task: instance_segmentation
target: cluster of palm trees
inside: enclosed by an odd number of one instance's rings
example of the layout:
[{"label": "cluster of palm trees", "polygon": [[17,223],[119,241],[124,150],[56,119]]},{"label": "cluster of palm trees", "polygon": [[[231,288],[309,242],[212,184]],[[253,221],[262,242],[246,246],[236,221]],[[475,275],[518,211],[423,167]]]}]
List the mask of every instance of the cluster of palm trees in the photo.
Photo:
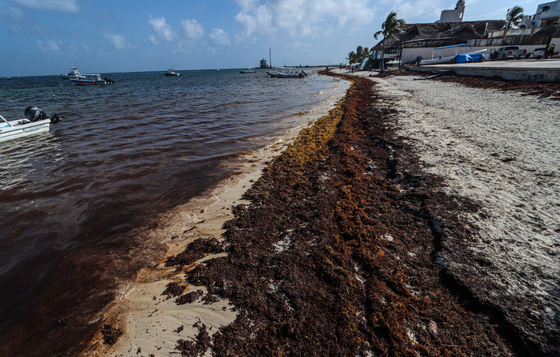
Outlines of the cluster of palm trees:
[{"label": "cluster of palm trees", "polygon": [[369,48],[360,46],[357,46],[356,52],[352,51],[348,54],[348,58],[349,64],[357,63],[361,63],[365,58],[369,56]]}]

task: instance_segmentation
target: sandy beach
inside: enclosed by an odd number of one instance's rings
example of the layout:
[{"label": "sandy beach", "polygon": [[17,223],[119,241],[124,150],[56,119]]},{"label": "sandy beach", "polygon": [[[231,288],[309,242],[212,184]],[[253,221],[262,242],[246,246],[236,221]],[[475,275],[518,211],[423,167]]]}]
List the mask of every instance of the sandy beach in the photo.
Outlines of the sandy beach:
[{"label": "sandy beach", "polygon": [[[85,349],[84,356],[224,356],[228,355],[361,356],[393,355],[428,356],[557,356],[560,352],[560,300],[559,283],[560,221],[558,101],[494,89],[471,88],[457,83],[432,80],[415,81],[415,76],[374,76],[360,71],[353,76],[362,78],[350,89],[346,99],[331,111],[308,112],[313,128],[297,128],[264,149],[247,154],[233,170],[237,174],[208,195],[180,207],[163,218],[152,238],[166,244],[168,251],[158,264],[142,271],[134,284],[125,287],[103,319],[103,327]],[[333,70],[342,75],[351,75],[345,71]]]},{"label": "sandy beach", "polygon": [[[181,253],[192,243],[200,239],[214,238],[223,241],[222,236],[226,231],[223,227],[226,222],[234,218],[233,208],[238,205],[251,203],[241,197],[260,178],[263,170],[273,158],[279,156],[297,137],[300,132],[328,113],[340,97],[332,97],[329,105],[300,114],[306,117],[307,123],[289,130],[264,148],[241,155],[235,164],[226,169],[234,173],[228,181],[222,182],[211,192],[175,209],[158,222],[158,229],[151,232],[147,240],[165,244],[167,251],[160,262],[149,269],[142,270],[134,283],[123,287],[116,302],[104,316],[104,326],[111,327],[98,332],[84,352],[84,356],[130,356],[134,355],[157,356],[165,356],[174,355],[178,339],[192,339],[200,332],[194,325],[198,322],[207,327],[211,336],[221,327],[231,324],[238,315],[234,306],[226,299],[210,302],[200,300],[185,304],[177,304],[172,294],[164,294],[170,284],[184,284],[184,276],[176,266],[168,266],[165,260]],[[226,256],[224,252],[206,255],[203,259],[197,259],[191,268],[206,261]],[[209,292],[205,286],[191,286],[184,289],[184,293]],[[106,343],[107,336],[115,339],[116,343],[111,344]]]}]

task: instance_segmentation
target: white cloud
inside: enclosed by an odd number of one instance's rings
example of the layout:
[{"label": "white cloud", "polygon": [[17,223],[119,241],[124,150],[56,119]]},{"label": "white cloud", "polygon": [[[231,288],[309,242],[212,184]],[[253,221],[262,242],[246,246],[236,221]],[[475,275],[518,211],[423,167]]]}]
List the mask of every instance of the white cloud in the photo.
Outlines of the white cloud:
[{"label": "white cloud", "polygon": [[298,49],[311,47],[312,46],[308,43],[302,43],[298,41],[294,42],[292,42],[286,45],[285,48],[287,49],[291,49],[293,50]]},{"label": "white cloud", "polygon": [[210,38],[212,43],[216,45],[221,45],[223,46],[230,45],[230,41],[229,36],[224,30],[220,29],[213,28],[211,33],[209,35]]},{"label": "white cloud", "polygon": [[104,37],[109,39],[110,42],[115,49],[120,50],[131,48],[132,48],[132,46],[126,39],[126,38],[121,35],[117,34],[111,34],[107,33]]},{"label": "white cloud", "polygon": [[254,7],[255,7],[258,2],[258,0],[235,0],[236,3],[244,10],[249,10]]},{"label": "white cloud", "polygon": [[188,19],[183,21],[182,20],[181,28],[183,36],[188,39],[193,40],[198,40],[203,37],[205,32],[203,26],[195,19]]},{"label": "white cloud", "polygon": [[15,33],[34,33],[43,36],[49,35],[49,31],[41,26],[35,19],[29,16],[20,8],[8,5],[7,3],[0,1],[0,23],[9,31]]},{"label": "white cloud", "polygon": [[398,18],[402,18],[411,23],[416,23],[413,19],[424,18],[423,22],[434,22],[440,19],[441,11],[444,10],[450,10],[455,8],[456,3],[449,5],[444,5],[441,0],[432,0],[408,1],[396,0],[393,5],[398,14]]},{"label": "white cloud", "polygon": [[80,9],[76,1],[77,0],[13,0],[14,3],[20,6],[28,9],[42,11],[46,10],[49,11],[55,11],[71,13],[76,13],[80,11]]},{"label": "white cloud", "polygon": [[166,20],[163,16],[159,18],[151,18],[148,22],[152,28],[153,34],[149,36],[149,40],[153,45],[157,45],[163,41],[167,41],[168,42],[172,41],[176,38],[176,34],[166,22]]},{"label": "white cloud", "polygon": [[46,53],[59,53],[60,51],[59,44],[52,40],[47,40],[45,44],[44,45],[42,41],[37,41],[37,45],[40,49],[42,51]]},{"label": "white cloud", "polygon": [[242,10],[235,16],[235,20],[241,24],[240,32],[236,38],[247,38],[282,31],[286,32],[290,37],[311,36],[317,36],[333,30],[328,24],[334,20],[338,28],[351,27],[355,28],[371,23],[374,19],[375,12],[374,8],[368,7],[368,0],[270,0],[265,4],[261,4],[257,1],[251,0],[235,0]]}]

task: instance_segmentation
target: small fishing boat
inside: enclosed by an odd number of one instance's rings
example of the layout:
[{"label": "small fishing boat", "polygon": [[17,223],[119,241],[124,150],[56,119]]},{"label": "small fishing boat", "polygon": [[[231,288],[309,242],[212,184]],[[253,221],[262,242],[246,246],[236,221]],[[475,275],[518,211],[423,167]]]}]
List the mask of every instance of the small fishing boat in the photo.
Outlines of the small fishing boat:
[{"label": "small fishing boat", "polygon": [[240,70],[239,72],[242,74],[253,74],[257,72],[253,69],[248,69],[246,70]]},{"label": "small fishing boat", "polygon": [[279,72],[275,71],[277,72],[267,72],[271,77],[286,78],[303,78],[307,76],[308,76],[304,71],[296,72]]},{"label": "small fishing boat", "polygon": [[82,74],[81,76],[79,69],[75,67],[71,67],[71,69],[69,73],[65,74],[61,74],[62,79],[67,80],[74,79],[78,79],[82,78]]},{"label": "small fishing boat", "polygon": [[[442,64],[451,63],[455,59],[458,54],[458,50],[463,47],[468,46],[467,44],[461,44],[459,45],[445,46],[436,48],[433,50],[431,59],[423,59],[418,63],[421,65],[427,65]],[[445,56],[441,54],[443,51],[450,49],[454,51],[454,54]]]},{"label": "small fishing boat", "polygon": [[304,71],[297,73],[278,73],[278,77],[281,78],[303,78],[307,75],[303,72]]},{"label": "small fishing boat", "polygon": [[163,73],[165,74],[163,75],[167,76],[178,76],[182,75],[180,73],[176,73],[174,69],[172,67],[171,69],[168,69],[168,71]]},{"label": "small fishing boat", "polygon": [[79,85],[95,85],[112,84],[115,82],[109,78],[101,78],[100,74],[84,74],[80,77],[82,78],[75,79],[71,79],[71,81]]},{"label": "small fishing boat", "polygon": [[36,107],[28,107],[25,111],[25,117],[27,118],[9,121],[0,115],[0,142],[11,140],[49,131],[50,123],[55,124],[60,121],[60,117],[56,114],[49,116],[43,111]]}]

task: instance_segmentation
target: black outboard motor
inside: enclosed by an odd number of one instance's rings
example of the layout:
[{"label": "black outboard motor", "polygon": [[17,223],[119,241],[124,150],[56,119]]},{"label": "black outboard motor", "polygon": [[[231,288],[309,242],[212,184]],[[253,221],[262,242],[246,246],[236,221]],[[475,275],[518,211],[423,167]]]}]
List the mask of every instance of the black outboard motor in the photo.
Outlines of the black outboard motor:
[{"label": "black outboard motor", "polygon": [[56,124],[57,123],[61,120],[60,118],[56,113],[50,116],[40,108],[28,106],[25,111],[25,117],[31,121],[32,122],[48,119],[50,119],[52,124]]}]

